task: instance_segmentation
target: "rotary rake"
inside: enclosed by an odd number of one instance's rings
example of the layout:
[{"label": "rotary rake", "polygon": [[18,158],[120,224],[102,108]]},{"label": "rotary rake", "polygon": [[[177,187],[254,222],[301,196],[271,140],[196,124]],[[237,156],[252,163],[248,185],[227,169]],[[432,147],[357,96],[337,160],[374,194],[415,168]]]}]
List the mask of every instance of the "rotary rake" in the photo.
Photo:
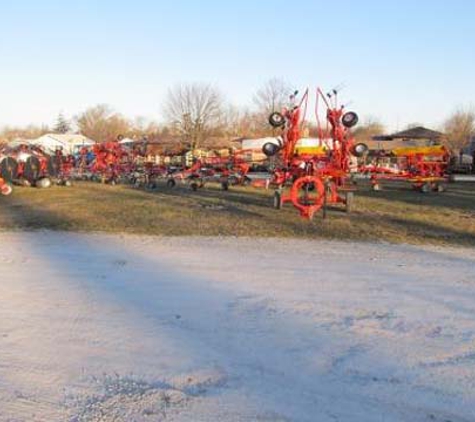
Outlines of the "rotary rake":
[{"label": "rotary rake", "polygon": [[[312,219],[316,213],[330,205],[343,205],[348,213],[352,209],[354,189],[350,184],[350,159],[352,154],[357,156],[363,152],[362,147],[354,142],[350,129],[358,123],[358,116],[353,112],[345,112],[344,106],[338,106],[338,90],[333,90],[330,94],[324,95],[321,89],[317,89],[316,104],[316,113],[321,143],[318,148],[299,148],[297,144],[302,139],[302,128],[307,110],[309,97],[308,89],[297,103],[297,91],[291,98],[292,105],[281,112],[274,112],[268,120],[272,127],[282,129],[282,136],[274,143],[264,144],[263,151],[266,156],[277,158],[272,174],[272,183],[276,188],[274,196],[274,208],[281,209],[285,203],[291,203],[300,213],[303,218]],[[322,127],[319,116],[319,105],[322,101],[326,108],[326,130]]]},{"label": "rotary rake", "polygon": [[10,184],[17,183],[29,186],[34,186],[44,188],[51,186],[51,178],[56,176],[57,172],[57,167],[55,157],[48,154],[40,147],[33,145],[22,144],[17,146],[4,148],[0,153],[0,163],[1,177]]},{"label": "rotary rake", "polygon": [[381,164],[380,157],[375,164],[361,167],[360,172],[370,176],[370,178],[373,190],[378,191],[382,189],[382,182],[387,181],[404,181],[410,183],[413,189],[425,193],[432,192],[443,192],[448,181],[448,171],[450,160],[450,151],[445,147],[441,145],[434,145],[423,147],[406,147],[394,149],[389,156],[395,158],[397,163],[395,168],[391,169]]},{"label": "rotary rake", "polygon": [[88,157],[88,152],[86,151],[79,161],[79,168],[85,165],[92,178],[114,185],[125,179],[131,180],[137,170],[134,152],[124,146],[120,142],[120,137],[114,141],[101,143],[97,144],[92,147],[92,157]]},{"label": "rotary rake", "polygon": [[192,190],[196,191],[211,182],[220,183],[222,190],[227,191],[229,187],[238,185],[245,186],[251,184],[251,180],[248,176],[251,166],[249,162],[245,157],[248,150],[238,150],[233,152],[228,156],[223,156],[196,158],[190,168],[179,171],[169,173],[167,177],[167,187],[174,187],[178,181],[189,185]]}]

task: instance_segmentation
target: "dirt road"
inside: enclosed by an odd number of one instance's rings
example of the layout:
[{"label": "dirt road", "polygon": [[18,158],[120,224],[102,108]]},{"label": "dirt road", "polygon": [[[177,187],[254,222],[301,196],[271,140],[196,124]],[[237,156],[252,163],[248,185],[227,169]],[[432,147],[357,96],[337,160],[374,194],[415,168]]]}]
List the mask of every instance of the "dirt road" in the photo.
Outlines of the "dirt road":
[{"label": "dirt road", "polygon": [[0,421],[10,421],[313,421],[458,422],[475,420],[475,250],[307,241],[170,238],[42,233],[0,233]]}]

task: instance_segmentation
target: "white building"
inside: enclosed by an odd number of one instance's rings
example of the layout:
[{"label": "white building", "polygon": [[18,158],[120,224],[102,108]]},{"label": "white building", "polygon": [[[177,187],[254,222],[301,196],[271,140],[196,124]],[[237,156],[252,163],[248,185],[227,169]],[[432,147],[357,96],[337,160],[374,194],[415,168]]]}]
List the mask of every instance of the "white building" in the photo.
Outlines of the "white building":
[{"label": "white building", "polygon": [[73,134],[46,134],[37,139],[31,140],[28,143],[42,147],[47,153],[54,153],[58,149],[62,149],[65,154],[73,154],[79,151],[83,146],[89,147],[97,143],[83,135]]}]

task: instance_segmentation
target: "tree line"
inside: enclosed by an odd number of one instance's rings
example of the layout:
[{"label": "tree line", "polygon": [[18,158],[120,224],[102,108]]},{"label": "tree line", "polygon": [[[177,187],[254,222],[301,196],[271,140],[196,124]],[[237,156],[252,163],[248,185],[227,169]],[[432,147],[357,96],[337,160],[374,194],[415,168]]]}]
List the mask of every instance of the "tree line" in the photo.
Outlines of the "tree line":
[{"label": "tree line", "polygon": [[[15,128],[7,127],[0,132],[0,142],[20,138],[33,139],[50,132],[62,134],[74,131],[97,141],[107,141],[115,139],[120,135],[136,139],[146,136],[149,141],[166,141],[179,144],[185,149],[195,149],[205,145],[210,138],[217,139],[223,145],[237,138],[256,138],[276,135],[266,121],[272,111],[278,111],[288,104],[290,96],[293,92],[292,85],[281,79],[272,78],[256,91],[252,100],[252,107],[241,109],[229,104],[220,90],[210,84],[196,83],[175,86],[168,91],[163,107],[164,123],[148,122],[142,118],[130,119],[105,104],[101,104],[91,107],[69,120],[61,113],[53,127],[31,125],[26,127]],[[447,118],[440,128],[446,135],[446,145],[456,152],[465,146],[475,134],[475,110],[471,108],[459,108]],[[365,141],[376,135],[384,134],[387,130],[378,119],[370,118],[361,123],[355,131],[355,136],[358,141]],[[307,136],[317,136],[317,128],[309,123],[305,130]]]}]

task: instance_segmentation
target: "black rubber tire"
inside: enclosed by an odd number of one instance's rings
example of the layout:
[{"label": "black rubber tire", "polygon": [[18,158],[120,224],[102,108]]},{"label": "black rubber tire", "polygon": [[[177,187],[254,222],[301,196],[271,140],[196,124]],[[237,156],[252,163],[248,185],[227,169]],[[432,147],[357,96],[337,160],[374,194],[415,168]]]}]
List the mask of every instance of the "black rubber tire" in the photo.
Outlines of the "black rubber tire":
[{"label": "black rubber tire", "polygon": [[279,128],[284,126],[286,122],[285,118],[281,113],[277,112],[273,112],[269,117],[269,124],[274,128]]},{"label": "black rubber tire", "polygon": [[227,181],[221,183],[221,187],[223,191],[228,191],[229,189],[229,182],[225,182]]},{"label": "black rubber tire", "polygon": [[52,185],[51,179],[48,177],[43,177],[36,180],[35,187],[37,187],[39,189],[47,189],[51,187]]},{"label": "black rubber tire", "polygon": [[26,161],[24,167],[23,177],[29,182],[33,184],[39,179],[40,173],[40,167],[41,169],[40,161],[37,157],[33,156],[30,156]]},{"label": "black rubber tire", "polygon": [[176,185],[176,181],[173,179],[168,179],[166,184],[168,188],[174,188]]},{"label": "black rubber tire", "polygon": [[280,151],[281,147],[278,145],[271,142],[267,142],[269,143],[264,144],[262,148],[262,152],[268,157],[272,157],[274,156]]},{"label": "black rubber tire", "polygon": [[420,192],[426,194],[431,192],[432,191],[432,187],[430,183],[424,183],[420,188]]},{"label": "black rubber tire", "polygon": [[282,194],[279,192],[277,191],[274,193],[273,204],[274,209],[279,210],[281,210],[283,206],[282,199]]},{"label": "black rubber tire", "polygon": [[10,183],[18,178],[18,164],[16,160],[14,158],[10,157],[6,157],[1,161],[0,166],[0,175],[6,182]]},{"label": "black rubber tire", "polygon": [[354,112],[348,112],[344,114],[342,118],[342,124],[347,128],[351,128],[357,125],[359,121],[359,119],[358,115]]},{"label": "black rubber tire", "polygon": [[243,180],[243,186],[250,186],[252,183],[252,179],[246,176],[245,176]]},{"label": "black rubber tire", "polygon": [[360,158],[367,154],[369,150],[369,148],[366,144],[362,143],[357,143],[353,148],[353,149],[352,153],[355,157]]},{"label": "black rubber tire", "polygon": [[48,175],[52,177],[57,177],[59,174],[61,167],[61,163],[60,158],[55,156],[52,156],[48,158],[47,167]]}]

